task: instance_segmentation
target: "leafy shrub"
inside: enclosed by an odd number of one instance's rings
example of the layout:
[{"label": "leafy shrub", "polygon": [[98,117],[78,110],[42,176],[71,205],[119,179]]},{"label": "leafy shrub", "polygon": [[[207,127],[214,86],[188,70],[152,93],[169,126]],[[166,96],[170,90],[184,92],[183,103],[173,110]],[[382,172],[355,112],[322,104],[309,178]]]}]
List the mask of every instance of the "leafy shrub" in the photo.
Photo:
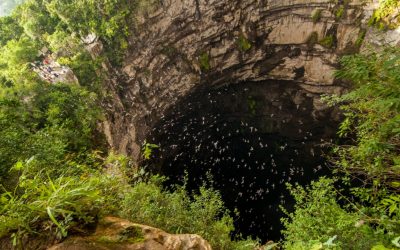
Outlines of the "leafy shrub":
[{"label": "leafy shrub", "polygon": [[383,182],[389,187],[393,185],[390,181],[394,182],[399,181],[400,172],[398,168],[399,158],[397,149],[400,145],[399,115],[400,99],[400,70],[398,66],[400,59],[400,50],[396,48],[389,48],[381,53],[371,52],[366,55],[357,55],[344,57],[341,62],[344,69],[336,73],[339,77],[351,80],[354,84],[354,90],[347,94],[335,99],[332,99],[334,103],[341,103],[344,111],[345,119],[341,126],[339,131],[342,136],[355,134],[356,138],[355,144],[347,147],[338,147],[338,153],[340,156],[340,160],[339,164],[349,171],[357,171],[369,176],[379,183]]},{"label": "leafy shrub", "polygon": [[52,85],[39,83],[28,87],[23,86],[7,88],[3,88],[3,93],[0,92],[0,145],[0,169],[3,180],[9,178],[9,169],[20,160],[28,166],[24,170],[25,175],[36,175],[44,167],[48,173],[52,172],[53,177],[58,176],[66,170],[73,172],[76,167],[72,168],[69,163],[72,156],[90,152],[95,149],[93,135],[100,113],[96,104],[96,95],[78,86],[64,85],[60,84]]},{"label": "leafy shrub", "polygon": [[[373,221],[374,235],[380,235],[388,241],[394,239],[400,235],[400,201],[398,190],[400,183],[399,159],[400,137],[399,123],[400,101],[400,70],[398,66],[400,62],[400,50],[396,48],[386,48],[381,51],[371,51],[362,55],[344,56],[341,61],[342,68],[336,75],[353,83],[353,89],[348,93],[339,97],[335,96],[328,98],[332,105],[340,104],[345,118],[339,129],[339,135],[347,138],[349,143],[335,147],[332,162],[338,166],[337,171],[345,175],[342,179],[349,186],[351,194],[358,200],[357,208],[363,216],[367,216],[369,221]],[[358,184],[354,186],[353,179],[356,179]]]},{"label": "leafy shrub", "polygon": [[172,233],[196,233],[206,238],[215,249],[254,249],[255,243],[249,240],[245,241],[232,242],[230,236],[231,231],[234,229],[233,224],[233,220],[225,208],[218,192],[214,190],[203,187],[191,198],[183,186],[178,186],[172,191],[163,190],[161,186],[163,179],[157,178],[153,178],[148,182],[139,183],[133,187],[131,191],[126,194],[122,207],[121,215],[133,221],[157,227]]},{"label": "leafy shrub", "polygon": [[26,36],[22,36],[21,38],[13,40],[9,40],[4,47],[0,47],[0,76],[8,80],[18,84],[27,83],[37,79],[34,74],[29,68],[29,63],[35,60],[37,56],[38,44],[33,41]]},{"label": "leafy shrub", "polygon": [[22,27],[19,26],[17,20],[13,19],[15,18],[10,17],[6,16],[8,17],[0,17],[0,47],[2,47],[6,45],[8,41],[12,40],[17,39],[22,35],[23,31]]},{"label": "leafy shrub", "polygon": [[372,228],[365,224],[363,224],[365,216],[357,212],[348,212],[339,205],[337,200],[339,195],[334,188],[333,181],[322,177],[318,182],[312,182],[310,187],[303,188],[299,186],[293,187],[289,186],[292,194],[296,202],[294,213],[287,213],[288,217],[283,219],[285,240],[284,245],[286,249],[310,249],[314,246],[322,245],[334,237],[335,241],[331,240],[331,249],[369,249],[383,238],[373,232]]},{"label": "leafy shrub", "polygon": [[[11,19],[0,19],[0,133],[0,175],[3,186],[0,203],[0,237],[11,235],[16,246],[26,236],[49,234],[64,238],[71,230],[93,222],[105,213],[117,213],[123,199],[123,213],[130,218],[174,232],[191,232],[200,234],[209,240],[217,249],[253,249],[254,241],[231,241],[230,234],[233,229],[233,221],[225,209],[218,193],[211,189],[202,188],[198,194],[191,196],[180,186],[173,192],[163,190],[159,184],[140,182],[132,187],[126,186],[129,181],[125,175],[130,174],[133,179],[143,179],[144,174],[133,174],[128,170],[129,160],[112,154],[105,160],[96,132],[96,125],[101,116],[98,97],[107,95],[98,87],[102,79],[100,64],[106,60],[102,56],[109,56],[108,60],[118,66],[128,46],[129,27],[135,19],[133,15],[154,5],[158,1],[112,0],[91,1],[87,0],[28,0],[18,7]],[[50,48],[58,57],[58,61],[73,68],[81,86],[44,83],[30,68],[30,63],[36,61],[38,50],[44,46]],[[96,60],[83,50],[82,40],[93,33],[104,45],[104,53]],[[210,70],[209,54],[203,53],[200,57],[200,63],[203,70]],[[144,150],[148,158],[156,145],[146,144]],[[242,40],[243,50],[249,49],[250,45]],[[8,31],[15,29],[16,33],[13,37]]]},{"label": "leafy shrub", "polygon": [[371,26],[373,26],[381,30],[388,29],[394,29],[400,26],[400,19],[397,14],[397,20],[395,20],[393,15],[400,6],[400,2],[397,0],[383,0],[379,2],[379,7],[374,12],[368,23]]},{"label": "leafy shrub", "polygon": [[149,160],[151,157],[153,153],[153,150],[159,148],[159,146],[155,144],[147,143],[149,142],[145,141],[144,142],[142,146],[142,149],[143,153],[142,153],[145,160]]},{"label": "leafy shrub", "polygon": [[48,179],[44,181],[41,177],[29,178],[22,176],[15,192],[6,192],[1,195],[0,212],[0,237],[11,234],[14,239],[14,244],[17,244],[19,239],[27,235],[31,235],[35,233],[46,234],[54,234],[59,238],[67,236],[69,230],[75,227],[82,227],[89,223],[93,223],[100,211],[106,212],[108,207],[107,203],[110,202],[105,194],[107,189],[104,187],[111,186],[112,181],[103,176],[98,177],[94,176],[88,178],[68,177],[60,177],[54,180]]}]

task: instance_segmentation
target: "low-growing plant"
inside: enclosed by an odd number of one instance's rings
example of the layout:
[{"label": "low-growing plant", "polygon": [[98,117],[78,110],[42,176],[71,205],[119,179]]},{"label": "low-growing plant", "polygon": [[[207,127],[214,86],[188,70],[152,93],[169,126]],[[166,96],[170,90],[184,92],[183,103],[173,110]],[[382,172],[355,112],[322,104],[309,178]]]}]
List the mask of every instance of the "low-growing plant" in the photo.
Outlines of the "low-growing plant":
[{"label": "low-growing plant", "polygon": [[209,54],[205,52],[203,53],[199,56],[199,61],[201,69],[203,69],[205,71],[211,70],[209,69],[211,68]]},{"label": "low-growing plant", "polygon": [[319,44],[326,48],[330,48],[329,49],[333,47],[335,42],[334,40],[334,36],[332,35],[328,35],[326,36],[322,39],[319,42]]},{"label": "low-growing plant", "polygon": [[60,239],[68,235],[68,231],[75,227],[81,228],[90,223],[93,223],[100,212],[107,213],[108,209],[108,202],[111,202],[105,194],[113,181],[104,176],[100,175],[98,176],[84,177],[80,178],[76,177],[60,177],[53,180],[49,178],[44,180],[40,176],[32,178],[21,177],[17,187],[14,192],[6,192],[2,193],[0,201],[0,237],[11,236],[14,245],[18,245],[20,239],[26,236],[32,236],[38,233],[40,234],[55,235]]},{"label": "low-growing plant", "polygon": [[252,46],[249,40],[242,34],[241,34],[237,40],[237,45],[238,43],[239,50],[244,52],[250,50]]},{"label": "low-growing plant", "polygon": [[359,34],[355,43],[355,44],[357,47],[361,47],[365,39],[366,34],[366,30],[361,30]]},{"label": "low-growing plant", "polygon": [[340,20],[343,16],[345,12],[345,7],[344,5],[340,5],[338,9],[336,10],[335,15],[336,20]]},{"label": "low-growing plant", "polygon": [[[296,202],[295,208],[293,213],[286,213],[288,218],[281,219],[285,228],[283,231],[285,238],[284,247],[289,250],[310,249],[314,246],[322,246],[325,248],[315,248],[319,249],[370,249],[379,242],[385,242],[387,246],[390,244],[383,234],[375,232],[368,222],[366,216],[355,209],[352,211],[342,208],[338,203],[340,195],[334,187],[334,183],[331,179],[322,178],[318,181],[312,182],[310,186],[305,188],[298,186],[288,186]],[[330,243],[330,247],[326,247],[326,242]]]},{"label": "low-growing plant", "polygon": [[392,15],[400,8],[400,2],[396,0],[383,0],[385,1],[380,1],[379,6],[374,12],[370,19],[368,23],[371,26],[373,26],[381,30],[390,29],[394,29],[400,26],[400,20],[399,18],[395,19],[396,18]]},{"label": "low-growing plant", "polygon": [[136,222],[145,224],[160,228],[171,233],[196,233],[208,240],[214,249],[254,249],[256,242],[249,240],[244,240],[232,241],[230,234],[234,230],[233,220],[229,213],[224,207],[220,194],[215,190],[209,188],[201,187],[197,194],[189,195],[184,186],[176,186],[173,191],[167,191],[162,188],[162,183],[165,179],[158,177],[153,177],[150,181],[137,183],[126,195],[122,205],[121,215],[126,218]]},{"label": "low-growing plant", "polygon": [[155,144],[148,143],[147,141],[144,141],[142,148],[143,155],[144,159],[149,160],[151,157],[153,153],[153,150],[159,148],[159,146]]},{"label": "low-growing plant", "polygon": [[311,14],[311,18],[313,22],[314,23],[318,23],[316,22],[320,21],[320,20],[322,16],[322,9],[316,8],[318,9],[314,9]]}]

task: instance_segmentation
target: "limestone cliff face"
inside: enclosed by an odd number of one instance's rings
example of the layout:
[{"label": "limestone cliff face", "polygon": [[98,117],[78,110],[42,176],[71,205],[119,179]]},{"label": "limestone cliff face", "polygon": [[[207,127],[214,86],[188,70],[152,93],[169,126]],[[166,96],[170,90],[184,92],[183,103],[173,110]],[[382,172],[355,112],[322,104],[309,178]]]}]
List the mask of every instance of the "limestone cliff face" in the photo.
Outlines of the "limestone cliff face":
[{"label": "limestone cliff face", "polygon": [[[138,24],[134,29],[122,68],[114,70],[111,74],[118,77],[113,78],[108,87],[113,96],[107,105],[108,119],[102,124],[108,141],[112,147],[121,152],[137,157],[146,134],[163,114],[181,98],[198,87],[215,88],[228,84],[235,84],[244,81],[259,81],[272,79],[293,81],[316,98],[323,93],[340,93],[344,87],[333,77],[333,71],[338,65],[338,58],[342,55],[358,51],[361,39],[365,31],[363,23],[371,12],[371,6],[363,6],[362,1],[353,1],[345,6],[328,0],[163,0],[157,9],[138,18]],[[315,109],[324,109],[323,105],[316,101]]]}]

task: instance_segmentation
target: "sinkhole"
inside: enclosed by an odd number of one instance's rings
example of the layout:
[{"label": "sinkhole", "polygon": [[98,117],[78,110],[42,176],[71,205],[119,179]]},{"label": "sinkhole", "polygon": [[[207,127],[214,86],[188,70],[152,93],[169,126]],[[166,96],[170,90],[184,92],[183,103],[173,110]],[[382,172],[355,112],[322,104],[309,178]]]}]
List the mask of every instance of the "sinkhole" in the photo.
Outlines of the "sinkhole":
[{"label": "sinkhole", "polygon": [[213,180],[213,187],[219,190],[227,208],[232,211],[236,210],[240,213],[235,215],[236,235],[258,237],[263,241],[280,239],[282,226],[279,219],[284,215],[280,209],[281,205],[290,211],[293,201],[288,192],[285,183],[295,183],[306,184],[322,175],[330,174],[324,157],[330,143],[335,136],[339,116],[337,110],[321,106],[318,96],[306,91],[293,82],[287,81],[266,81],[262,82],[245,82],[209,89],[198,89],[184,98],[166,113],[147,135],[147,141],[159,145],[151,160],[147,164],[170,179],[170,184],[179,183],[187,172],[188,187],[195,190],[212,176]]}]

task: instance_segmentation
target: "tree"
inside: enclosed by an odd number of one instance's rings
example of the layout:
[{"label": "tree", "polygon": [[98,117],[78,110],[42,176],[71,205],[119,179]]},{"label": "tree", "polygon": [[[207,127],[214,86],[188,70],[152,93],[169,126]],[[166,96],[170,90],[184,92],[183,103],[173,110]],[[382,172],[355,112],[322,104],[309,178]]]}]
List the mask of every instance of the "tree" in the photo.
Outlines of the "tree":
[{"label": "tree", "polygon": [[23,30],[19,25],[15,18],[7,16],[8,17],[1,17],[0,20],[0,48],[6,45],[7,42],[13,39],[17,39],[22,35],[23,31]]},{"label": "tree", "polygon": [[37,57],[38,52],[39,48],[38,44],[33,41],[25,36],[23,36],[18,39],[8,41],[6,45],[0,49],[0,76],[5,78],[5,79],[14,83],[15,84],[21,84],[31,80],[35,78],[34,74],[29,68],[29,64],[34,61]]}]

